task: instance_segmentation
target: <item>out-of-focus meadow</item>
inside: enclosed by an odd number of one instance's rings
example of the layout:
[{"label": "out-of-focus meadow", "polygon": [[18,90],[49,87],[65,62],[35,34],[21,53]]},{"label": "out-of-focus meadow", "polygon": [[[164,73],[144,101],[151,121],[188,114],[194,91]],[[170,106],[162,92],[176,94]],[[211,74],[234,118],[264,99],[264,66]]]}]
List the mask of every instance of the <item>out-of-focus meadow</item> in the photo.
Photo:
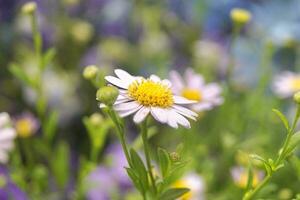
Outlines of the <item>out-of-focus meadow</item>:
[{"label": "out-of-focus meadow", "polygon": [[[38,0],[31,2],[24,0],[1,0],[0,5],[0,200],[49,199],[127,200],[154,199],[149,193],[157,194],[159,200],[178,199],[184,200],[285,199],[300,199],[300,153],[296,146],[300,141],[297,124],[300,100],[295,94],[300,89],[300,2],[296,0],[106,0]],[[195,101],[196,105],[186,105],[199,115],[195,121],[186,122],[179,111],[182,120],[164,122],[151,111],[153,117],[148,117],[148,136],[149,146],[142,142],[138,123],[134,123],[131,116],[127,117],[118,125],[107,111],[100,108],[95,94],[99,88],[108,84],[104,76],[114,76],[114,69],[121,69],[135,76],[148,77],[152,74],[171,81],[173,93]],[[151,158],[151,170],[148,165],[146,179],[153,188],[147,192],[139,177],[135,179],[135,174],[124,167],[136,168],[127,161],[118,136],[120,129],[125,130],[126,143],[142,157],[143,162],[148,164],[147,150]],[[165,188],[188,188],[191,190],[180,197]],[[153,174],[158,190],[151,181]],[[171,177],[167,182],[166,173]],[[129,157],[134,158],[134,151]]]}]

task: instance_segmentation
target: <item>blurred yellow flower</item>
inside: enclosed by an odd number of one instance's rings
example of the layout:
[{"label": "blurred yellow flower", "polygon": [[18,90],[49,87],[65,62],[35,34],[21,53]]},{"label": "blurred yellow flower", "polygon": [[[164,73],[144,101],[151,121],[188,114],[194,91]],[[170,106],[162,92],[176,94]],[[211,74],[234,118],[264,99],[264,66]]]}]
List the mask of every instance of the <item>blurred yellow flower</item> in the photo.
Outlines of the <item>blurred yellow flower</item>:
[{"label": "blurred yellow flower", "polygon": [[18,136],[22,138],[27,138],[31,136],[36,133],[37,130],[39,126],[39,124],[37,120],[32,114],[28,113],[24,113],[15,120],[15,126]]},{"label": "blurred yellow flower", "polygon": [[239,8],[235,8],[231,10],[230,15],[230,16],[232,20],[233,21],[240,24],[244,24],[250,21],[252,17],[251,13],[248,11],[244,9]]},{"label": "blurred yellow flower", "polygon": [[25,14],[31,14],[35,11],[37,6],[35,2],[31,1],[32,2],[28,2],[23,5],[21,9],[21,12]]}]

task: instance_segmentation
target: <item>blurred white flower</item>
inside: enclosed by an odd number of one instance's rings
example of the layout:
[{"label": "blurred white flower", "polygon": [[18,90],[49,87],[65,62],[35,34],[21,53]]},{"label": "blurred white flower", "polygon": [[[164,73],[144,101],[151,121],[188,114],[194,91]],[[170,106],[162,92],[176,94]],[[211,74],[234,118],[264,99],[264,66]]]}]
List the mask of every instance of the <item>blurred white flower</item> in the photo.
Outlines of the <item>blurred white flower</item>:
[{"label": "blurred white flower", "polygon": [[215,106],[222,104],[224,100],[220,95],[222,90],[220,86],[216,83],[212,83],[206,84],[203,78],[200,74],[197,74],[190,68],[185,71],[184,77],[181,77],[179,73],[175,71],[170,71],[170,79],[173,84],[172,91],[173,89],[174,94],[181,95],[187,99],[197,101],[197,103],[191,105],[190,108],[193,110],[198,112],[212,109]]},{"label": "blurred white flower", "polygon": [[180,198],[180,200],[203,200],[205,199],[204,195],[205,185],[203,178],[196,173],[195,172],[191,172],[180,179],[176,181],[173,187],[178,188],[188,188],[191,190]]},{"label": "blurred white flower", "polygon": [[281,98],[285,98],[293,96],[296,92],[300,91],[300,74],[295,73],[287,71],[285,71],[275,77],[273,81],[272,88],[275,94]]},{"label": "blurred white flower", "polygon": [[16,132],[12,127],[12,123],[10,118],[8,114],[4,112],[3,112],[1,113],[0,114],[0,163],[5,164],[8,160],[8,153],[13,149],[14,145],[14,141],[13,141],[16,136]]},{"label": "blurred white flower", "polygon": [[182,97],[173,95],[171,88],[171,82],[166,79],[162,80],[155,75],[151,75],[150,78],[146,79],[142,77],[136,77],[131,75],[125,71],[118,69],[114,71],[117,77],[109,76],[104,77],[108,82],[118,87],[119,87],[119,95],[114,105],[114,109],[119,113],[121,117],[125,117],[135,113],[133,119],[135,123],[139,123],[143,121],[149,113],[157,120],[162,123],[166,123],[173,128],[178,128],[178,124],[190,129],[190,124],[186,117],[191,119],[196,120],[197,114],[178,104],[190,104],[195,102]]}]

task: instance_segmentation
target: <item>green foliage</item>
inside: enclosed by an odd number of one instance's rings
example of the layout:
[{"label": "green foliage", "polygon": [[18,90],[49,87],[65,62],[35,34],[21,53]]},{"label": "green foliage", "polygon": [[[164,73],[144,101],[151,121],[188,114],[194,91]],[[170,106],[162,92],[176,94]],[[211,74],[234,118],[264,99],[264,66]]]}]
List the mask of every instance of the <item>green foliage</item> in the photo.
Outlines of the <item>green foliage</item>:
[{"label": "green foliage", "polygon": [[169,189],[162,193],[160,197],[159,196],[159,200],[174,200],[180,197],[190,191],[188,188],[173,188]]}]

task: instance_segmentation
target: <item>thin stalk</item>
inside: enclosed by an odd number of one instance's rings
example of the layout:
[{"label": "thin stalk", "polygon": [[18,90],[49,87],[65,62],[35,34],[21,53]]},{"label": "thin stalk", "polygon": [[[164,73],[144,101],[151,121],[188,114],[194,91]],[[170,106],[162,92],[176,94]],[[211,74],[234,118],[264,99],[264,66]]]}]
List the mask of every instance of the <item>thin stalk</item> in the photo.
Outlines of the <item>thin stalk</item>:
[{"label": "thin stalk", "polygon": [[293,122],[292,126],[289,130],[287,136],[287,137],[282,148],[282,150],[278,158],[275,163],[275,166],[278,166],[285,157],[286,151],[290,142],[290,140],[293,134],[296,127],[297,123],[299,119],[300,113],[300,107],[299,104],[296,112],[296,115]]},{"label": "thin stalk", "polygon": [[244,195],[243,200],[249,200],[253,199],[254,196],[266,185],[271,177],[271,175],[269,175],[265,177],[261,183],[260,181],[260,184],[253,190],[249,193],[246,193],[246,195]]},{"label": "thin stalk", "polygon": [[131,165],[131,161],[129,153],[126,142],[125,137],[124,131],[121,124],[120,124],[117,116],[115,112],[112,108],[109,108],[108,113],[112,120],[116,128],[117,132],[117,134],[121,143],[122,147],[126,157],[127,161],[129,165],[130,167]]},{"label": "thin stalk", "polygon": [[141,128],[143,144],[144,144],[144,149],[148,171],[152,184],[155,195],[157,192],[157,190],[153,173],[152,172],[152,167],[150,157],[150,152],[149,148],[147,132],[148,132],[147,124],[147,120],[146,118],[142,124]]},{"label": "thin stalk", "polygon": [[[300,106],[298,105],[296,113],[292,126],[288,131],[288,133],[282,148],[282,150],[275,162],[274,164],[274,168],[276,169],[286,157],[286,152],[291,138],[293,134],[300,116]],[[265,177],[260,184],[251,191],[250,191],[244,195],[243,200],[249,200],[253,199],[258,192],[266,185],[272,176],[274,172],[273,170],[272,172]]]}]

